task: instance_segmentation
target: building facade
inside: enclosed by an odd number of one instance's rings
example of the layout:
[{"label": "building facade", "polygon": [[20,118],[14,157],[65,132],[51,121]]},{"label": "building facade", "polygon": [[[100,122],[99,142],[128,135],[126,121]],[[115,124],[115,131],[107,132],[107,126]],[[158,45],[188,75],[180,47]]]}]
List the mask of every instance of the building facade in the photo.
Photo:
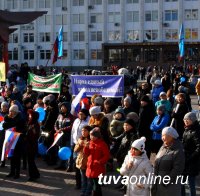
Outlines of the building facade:
[{"label": "building facade", "polygon": [[185,33],[185,58],[186,62],[199,63],[200,49],[200,0],[2,0],[0,3],[0,9],[6,9],[10,11],[48,11],[48,13],[30,24],[17,26],[18,30],[10,35],[9,48],[9,60],[10,64],[20,64],[24,62],[28,62],[30,66],[44,65],[51,65],[51,60],[47,61],[52,57],[52,48],[61,24],[63,27],[63,39],[64,53],[63,58],[58,60],[55,64],[57,66],[65,66],[73,68],[108,67],[113,64],[121,66],[128,66],[133,68],[137,65],[164,64],[176,63],[178,60],[178,52],[179,30],[183,22]]}]

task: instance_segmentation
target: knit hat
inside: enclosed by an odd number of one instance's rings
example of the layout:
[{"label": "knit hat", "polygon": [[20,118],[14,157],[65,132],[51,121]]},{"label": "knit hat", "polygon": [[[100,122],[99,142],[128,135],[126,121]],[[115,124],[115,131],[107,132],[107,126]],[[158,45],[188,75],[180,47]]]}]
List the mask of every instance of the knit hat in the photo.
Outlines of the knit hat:
[{"label": "knit hat", "polygon": [[197,117],[195,113],[194,112],[190,112],[186,114],[185,113],[184,120],[188,119],[192,121],[193,124],[196,120],[197,122]]},{"label": "knit hat", "polygon": [[124,116],[125,116],[124,109],[120,106],[115,110],[114,114],[119,113],[120,113]]},{"label": "knit hat", "polygon": [[82,112],[82,113],[86,115],[84,116],[89,116],[89,111],[86,109],[82,109],[78,112]]},{"label": "knit hat", "polygon": [[96,115],[100,113],[101,113],[101,109],[100,106],[92,106],[94,107],[90,108],[89,112],[92,117],[92,115]]},{"label": "knit hat", "polygon": [[162,135],[164,135],[165,134],[170,136],[174,138],[175,139],[176,139],[180,136],[179,135],[176,130],[177,129],[175,129],[172,127],[165,127],[162,131]]},{"label": "knit hat", "polygon": [[155,80],[154,84],[157,85],[161,85],[162,84],[161,80]]},{"label": "knit hat", "polygon": [[134,128],[135,127],[135,123],[133,119],[127,118],[129,119],[126,119],[124,123],[126,123],[130,125]]},{"label": "knit hat", "polygon": [[98,98],[97,96],[94,100],[94,103],[98,105],[103,105],[104,101],[103,98],[98,96]]},{"label": "knit hat", "polygon": [[104,102],[105,105],[113,105],[114,103],[113,99],[111,98],[107,98]]},{"label": "knit hat", "polygon": [[145,144],[146,138],[145,137],[141,137],[141,138],[134,141],[131,146],[133,148],[135,148],[142,152],[146,151],[145,150]]},{"label": "knit hat", "polygon": [[131,97],[128,96],[124,98],[124,101],[129,102],[130,105],[131,103]]},{"label": "knit hat", "polygon": [[135,122],[133,123],[138,123],[139,119],[139,118],[138,114],[134,112],[131,112],[127,114],[126,118],[129,119],[131,119]]},{"label": "knit hat", "polygon": [[101,133],[99,128],[97,127],[96,127],[90,131],[90,134],[95,137],[97,138],[101,138]]},{"label": "knit hat", "polygon": [[150,99],[149,96],[145,95],[141,98],[140,102],[141,101],[143,101],[148,103],[149,101],[150,103]]},{"label": "knit hat", "polygon": [[14,112],[18,113],[19,111],[19,109],[17,105],[13,105],[9,108],[9,112],[13,111]]},{"label": "knit hat", "polygon": [[159,105],[157,108],[157,110],[164,112],[165,112],[166,108],[165,105]]}]

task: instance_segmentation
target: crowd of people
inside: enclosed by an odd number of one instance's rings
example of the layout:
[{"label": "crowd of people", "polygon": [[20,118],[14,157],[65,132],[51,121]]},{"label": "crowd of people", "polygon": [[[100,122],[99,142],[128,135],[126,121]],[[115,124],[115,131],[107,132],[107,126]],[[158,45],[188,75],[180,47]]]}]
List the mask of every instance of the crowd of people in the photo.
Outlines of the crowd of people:
[{"label": "crowd of people", "polygon": [[[75,172],[76,180],[76,188],[80,189],[80,195],[85,196],[93,195],[94,196],[102,196],[101,186],[98,182],[98,176],[116,168],[115,160],[121,176],[147,176],[151,174],[163,176],[170,175],[170,184],[161,184],[156,181],[152,185],[147,183],[121,184],[117,187],[127,195],[138,195],[167,196],[171,194],[178,196],[185,196],[185,186],[179,182],[175,183],[177,176],[182,175],[188,182],[191,196],[196,196],[195,183],[195,178],[198,174],[199,168],[200,146],[200,126],[195,113],[192,112],[192,108],[188,83],[188,76],[183,72],[171,73],[167,72],[162,75],[155,69],[148,72],[149,73],[141,78],[146,80],[136,90],[132,88],[126,91],[123,98],[106,98],[99,94],[95,94],[90,98],[85,98],[81,101],[80,108],[77,115],[71,114],[71,103],[73,98],[69,89],[69,78],[64,78],[60,94],[51,94],[32,91],[32,85],[26,85],[26,87],[19,90],[22,86],[18,85],[22,78],[20,75],[11,80],[9,85],[3,85],[0,99],[1,105],[0,115],[4,118],[3,129],[0,133],[0,148],[2,149],[3,143],[5,136],[5,130],[14,127],[16,131],[21,133],[14,151],[14,155],[10,159],[10,172],[6,177],[13,177],[17,180],[20,176],[21,161],[23,169],[28,166],[30,181],[35,181],[41,176],[35,162],[35,158],[38,152],[38,141],[42,142],[48,149],[54,141],[54,136],[59,133],[64,133],[56,145],[51,148],[46,155],[41,158],[49,165],[56,165],[55,169],[64,170],[68,172]],[[58,150],[65,146],[70,148],[73,153],[68,161],[59,160],[58,155]],[[45,117],[40,122],[38,108],[43,108],[45,112]],[[151,153],[156,153],[155,163],[150,162]],[[6,160],[1,162],[1,167],[4,167]]]}]

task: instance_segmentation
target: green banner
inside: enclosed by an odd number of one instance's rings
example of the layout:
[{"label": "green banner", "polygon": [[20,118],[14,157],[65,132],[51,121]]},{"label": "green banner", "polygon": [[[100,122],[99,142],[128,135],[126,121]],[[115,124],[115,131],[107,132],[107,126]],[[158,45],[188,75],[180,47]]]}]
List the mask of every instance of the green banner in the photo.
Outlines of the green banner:
[{"label": "green banner", "polygon": [[60,93],[61,82],[62,78],[62,74],[51,75],[46,77],[42,77],[31,73],[29,73],[28,78],[28,84],[32,85],[33,86],[33,90],[42,92],[59,93]]}]

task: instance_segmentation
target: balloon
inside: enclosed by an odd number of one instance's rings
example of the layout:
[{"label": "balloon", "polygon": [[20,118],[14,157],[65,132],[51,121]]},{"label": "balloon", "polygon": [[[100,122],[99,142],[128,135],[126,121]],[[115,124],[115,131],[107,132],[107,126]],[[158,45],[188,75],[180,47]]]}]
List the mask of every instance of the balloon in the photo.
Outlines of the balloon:
[{"label": "balloon", "polygon": [[43,143],[39,143],[38,146],[38,153],[41,155],[45,155],[47,152],[47,148]]},{"label": "balloon", "polygon": [[186,81],[185,77],[181,77],[180,79],[180,83],[181,81],[182,83]]},{"label": "balloon", "polygon": [[36,108],[35,112],[36,111],[39,113],[39,117],[38,122],[42,122],[44,120],[46,112],[45,114],[45,112],[44,108],[40,107]]},{"label": "balloon", "polygon": [[59,150],[58,155],[61,160],[68,160],[70,158],[71,154],[71,149],[67,147],[63,147]]}]

